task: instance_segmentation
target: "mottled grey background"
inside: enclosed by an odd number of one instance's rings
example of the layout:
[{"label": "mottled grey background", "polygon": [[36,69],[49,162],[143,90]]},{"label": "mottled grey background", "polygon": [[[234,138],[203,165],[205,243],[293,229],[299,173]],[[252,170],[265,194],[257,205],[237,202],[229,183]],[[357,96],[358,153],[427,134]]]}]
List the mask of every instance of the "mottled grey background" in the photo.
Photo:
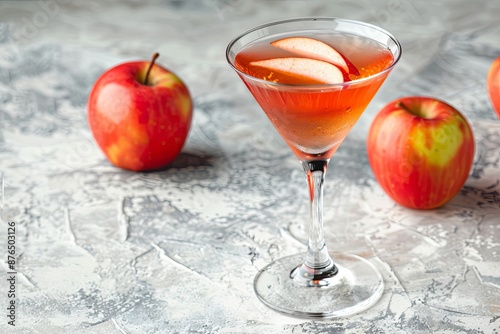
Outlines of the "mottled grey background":
[{"label": "mottled grey background", "polygon": [[[261,1],[223,0],[185,1],[117,1],[44,0],[40,1],[0,1],[0,157],[2,218],[0,255],[6,258],[6,220],[17,222],[18,317],[15,331],[6,325],[6,317],[0,313],[0,333],[396,333],[500,333],[500,124],[486,95],[485,78],[490,64],[500,53],[500,1],[447,0],[438,2],[399,0],[355,1]],[[313,15],[342,17],[370,22],[389,30],[403,43],[403,57],[331,163],[325,194],[326,234],[331,249],[353,252],[367,257],[382,271],[386,284],[383,298],[372,308],[354,317],[324,321],[298,320],[276,314],[261,304],[254,295],[252,285],[254,274],[272,259],[306,249],[289,230],[308,218],[306,184],[299,165],[227,63],[224,54],[227,43],[244,30],[272,20]],[[407,210],[393,203],[376,184],[366,159],[365,134],[376,111],[394,98],[413,94],[434,95],[454,105],[471,120],[478,144],[474,169],[462,192],[443,208],[430,211]],[[95,145],[86,122],[86,99],[94,81],[106,68],[129,59],[149,59],[154,50],[161,53],[160,63],[176,72],[189,85],[195,104],[193,127],[183,152],[170,167],[156,173],[132,173],[112,167]],[[6,276],[3,270],[0,279],[0,309],[7,307]]]}]

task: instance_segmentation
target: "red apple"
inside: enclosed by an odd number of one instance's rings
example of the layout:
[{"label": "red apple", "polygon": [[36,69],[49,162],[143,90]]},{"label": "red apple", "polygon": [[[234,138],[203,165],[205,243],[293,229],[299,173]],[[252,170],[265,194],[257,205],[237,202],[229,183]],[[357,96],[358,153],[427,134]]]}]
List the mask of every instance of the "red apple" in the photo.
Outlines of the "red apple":
[{"label": "red apple", "polygon": [[384,107],[377,115],[371,124],[367,140],[367,152],[370,164],[376,179],[385,192],[396,202],[406,207],[418,209],[430,209],[442,206],[457,194],[467,179],[473,162],[475,146],[473,132],[465,117],[457,110],[445,102],[429,97],[405,97],[391,102]]},{"label": "red apple", "polygon": [[489,70],[487,77],[487,88],[492,105],[498,116],[500,119],[500,57],[498,57],[492,64]]},{"label": "red apple", "polygon": [[179,77],[167,69],[153,62],[159,54],[155,54],[151,62],[145,61],[135,61],[123,63],[108,70],[100,76],[94,85],[88,100],[88,119],[91,130],[96,141],[110,162],[116,166],[133,171],[155,170],[164,167],[174,160],[180,152],[188,135],[192,118],[192,100],[186,86]]}]

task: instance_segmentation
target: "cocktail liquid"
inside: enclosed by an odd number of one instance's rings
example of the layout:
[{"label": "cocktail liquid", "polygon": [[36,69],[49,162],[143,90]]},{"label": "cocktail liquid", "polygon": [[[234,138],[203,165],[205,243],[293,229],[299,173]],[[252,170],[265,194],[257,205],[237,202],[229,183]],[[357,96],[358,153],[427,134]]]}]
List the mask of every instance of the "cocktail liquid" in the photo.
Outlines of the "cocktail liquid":
[{"label": "cocktail liquid", "polygon": [[262,39],[248,45],[237,54],[235,60],[235,68],[250,76],[262,80],[255,80],[240,74],[246,85],[278,131],[301,161],[329,159],[334,153],[354,125],[385,79],[388,71],[381,75],[375,75],[391,66],[394,61],[392,53],[381,44],[369,39],[354,35],[336,33],[328,34],[311,34],[309,31],[307,35],[294,34],[293,36],[300,36],[312,38],[322,41],[333,47],[353,64],[359,70],[359,75],[349,74],[350,81],[338,84],[320,84],[299,76],[287,75],[251,65],[253,61],[275,58],[298,56],[290,52],[271,45],[270,43],[279,38],[292,37],[291,35],[273,36],[273,39]]}]

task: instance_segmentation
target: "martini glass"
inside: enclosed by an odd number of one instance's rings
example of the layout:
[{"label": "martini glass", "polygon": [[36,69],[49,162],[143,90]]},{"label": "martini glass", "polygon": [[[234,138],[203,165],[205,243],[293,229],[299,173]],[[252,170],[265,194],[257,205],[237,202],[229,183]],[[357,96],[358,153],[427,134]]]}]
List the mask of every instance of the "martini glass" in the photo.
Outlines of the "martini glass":
[{"label": "martini glass", "polygon": [[[275,127],[301,162],[307,179],[310,201],[310,220],[308,226],[308,252],[289,256],[276,260],[259,271],[254,280],[254,289],[259,299],[270,308],[287,315],[303,318],[325,318],[347,316],[364,310],[376,303],[382,294],[384,284],[381,274],[372,263],[358,255],[329,252],[325,244],[323,224],[323,184],[330,159],[400,58],[401,46],[393,36],[381,28],[362,22],[333,18],[301,18],[270,23],[247,31],[231,41],[226,50],[227,60],[240,77]],[[267,47],[271,41],[296,36],[319,38],[343,48],[343,54],[358,64],[375,69],[368,75],[338,84],[287,84],[273,81],[251,73],[239,59],[239,54],[262,59],[275,57],[274,49]],[[377,64],[363,63],[364,59],[375,59],[383,51],[390,56],[390,62],[377,69]]]}]

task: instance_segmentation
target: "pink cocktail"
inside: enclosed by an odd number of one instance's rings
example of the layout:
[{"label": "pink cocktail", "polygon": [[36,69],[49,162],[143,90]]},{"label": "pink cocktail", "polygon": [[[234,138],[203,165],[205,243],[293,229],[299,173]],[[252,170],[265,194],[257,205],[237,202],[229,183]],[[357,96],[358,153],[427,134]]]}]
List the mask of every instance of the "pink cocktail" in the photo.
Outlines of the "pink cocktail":
[{"label": "pink cocktail", "polygon": [[322,203],[324,176],[330,159],[365,109],[399,59],[401,52],[400,44],[394,37],[382,29],[366,23],[332,18],[305,18],[271,23],[251,30],[234,39],[227,48],[227,59],[243,81],[277,130],[301,162],[309,185],[311,216],[309,227],[308,252],[279,259],[262,269],[255,278],[254,288],[259,298],[268,306],[280,312],[297,317],[322,318],[348,315],[359,312],[374,304],[381,296],[383,289],[383,280],[378,270],[367,260],[355,255],[328,252],[324,239],[322,213],[323,207]]}]

